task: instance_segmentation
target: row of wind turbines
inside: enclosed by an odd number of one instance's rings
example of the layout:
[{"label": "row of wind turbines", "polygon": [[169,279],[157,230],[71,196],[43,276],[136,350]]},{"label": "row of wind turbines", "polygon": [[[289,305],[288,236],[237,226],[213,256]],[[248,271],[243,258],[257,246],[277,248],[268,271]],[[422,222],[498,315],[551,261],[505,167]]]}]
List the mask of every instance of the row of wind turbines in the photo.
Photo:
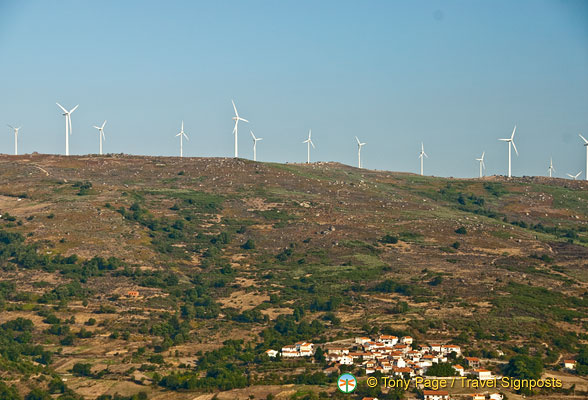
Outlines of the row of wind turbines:
[{"label": "row of wind turbines", "polygon": [[[56,103],[58,107],[62,110],[65,117],[65,155],[69,157],[69,137],[72,133],[71,115],[79,106],[79,104],[68,110],[60,104]],[[235,102],[231,100],[235,114],[232,118],[235,124],[233,129],[234,141],[234,157],[238,158],[238,128],[240,120],[241,121],[249,124],[248,120],[239,116]],[[497,140],[508,143],[508,177],[511,178],[511,170],[512,148],[518,157],[518,151],[514,139],[516,131],[516,124],[509,138],[501,138]],[[99,138],[99,154],[103,155],[103,142],[105,139],[104,128],[107,121],[105,120],[101,126],[92,126],[98,130]],[[301,142],[307,145],[307,163],[310,163],[311,146],[316,148],[312,140],[312,130],[309,128],[308,138]],[[183,157],[183,139],[190,140],[184,130],[184,123],[182,120],[180,132],[174,135],[180,138],[180,157]],[[424,175],[424,158],[429,158],[424,149],[424,143],[421,142],[421,150],[418,156],[420,160],[420,176]],[[11,125],[7,125],[14,131],[14,154],[18,156],[18,137],[21,127],[17,128]],[[257,142],[264,139],[256,137],[252,130],[249,131],[253,140],[253,160],[257,162]],[[368,143],[362,142],[355,136],[358,148],[358,168],[362,168],[361,149]],[[479,162],[479,178],[483,177],[483,171],[486,167],[484,162],[485,150],[479,158],[474,159]],[[584,142],[586,149],[586,180],[588,180],[588,140],[580,134],[578,135]],[[548,170],[550,179],[555,169],[551,158]],[[575,180],[581,175],[582,170],[575,175],[567,173],[567,176]]]}]

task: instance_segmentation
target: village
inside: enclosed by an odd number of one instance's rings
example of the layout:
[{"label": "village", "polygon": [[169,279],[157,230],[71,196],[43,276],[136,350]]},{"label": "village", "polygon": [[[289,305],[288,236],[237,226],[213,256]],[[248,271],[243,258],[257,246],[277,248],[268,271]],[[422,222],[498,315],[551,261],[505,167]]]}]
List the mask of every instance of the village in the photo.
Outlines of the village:
[{"label": "village", "polygon": [[[421,377],[427,377],[427,372],[433,365],[448,362],[462,356],[461,346],[450,344],[432,343],[413,347],[413,338],[409,336],[398,337],[391,335],[380,335],[374,338],[366,337],[356,337],[352,346],[343,347],[326,346],[325,355],[328,366],[323,372],[330,375],[340,373],[343,366],[350,367],[356,366],[367,375],[378,374],[393,379],[405,379],[414,381],[416,386],[423,390],[423,399],[428,400],[446,400],[451,398],[449,392],[445,390],[429,390],[426,384],[418,383],[425,381]],[[500,376],[493,375],[491,371],[482,367],[480,359],[476,357],[463,357],[465,365],[453,364],[455,378],[468,376],[478,381],[498,380]],[[280,356],[284,359],[293,359],[313,356],[318,347],[311,343],[303,341],[282,347],[281,351],[270,349],[265,352],[269,358],[274,358]],[[503,395],[497,392],[487,394],[469,393],[466,398],[476,400],[503,400]],[[362,400],[378,400],[373,398],[365,398]],[[431,376],[432,379],[439,379]]]}]

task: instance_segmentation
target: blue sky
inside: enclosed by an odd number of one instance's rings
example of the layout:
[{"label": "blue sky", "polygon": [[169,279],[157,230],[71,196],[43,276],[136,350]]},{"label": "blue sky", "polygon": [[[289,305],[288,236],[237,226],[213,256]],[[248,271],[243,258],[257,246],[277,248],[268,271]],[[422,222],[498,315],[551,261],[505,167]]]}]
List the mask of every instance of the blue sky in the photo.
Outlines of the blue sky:
[{"label": "blue sky", "polygon": [[515,123],[518,127],[515,140],[521,156],[513,158],[513,175],[544,175],[551,155],[559,177],[585,169],[585,152],[578,134],[588,135],[588,3],[583,1],[257,1],[32,1],[0,0],[0,119],[0,152],[11,153],[14,145],[7,124],[22,125],[19,147],[21,152],[64,153],[64,120],[55,102],[70,108],[81,104],[72,117],[74,130],[69,143],[72,154],[98,153],[98,134],[92,127],[107,118],[105,152],[156,155],[179,155],[178,132],[182,118],[191,141],[183,143],[185,156],[233,156],[231,99],[235,99],[240,113],[252,123],[240,125],[240,156],[252,158],[251,128],[263,141],[258,144],[258,158],[263,161],[304,162],[307,148],[301,143],[311,127],[316,148],[312,153],[313,161],[338,161],[353,165],[357,163],[356,135],[368,144],[361,150],[365,168],[417,172],[421,140],[430,158],[425,161],[425,174],[464,177],[477,175],[476,157],[486,150],[487,174],[506,174],[507,147],[496,139],[509,136]]}]

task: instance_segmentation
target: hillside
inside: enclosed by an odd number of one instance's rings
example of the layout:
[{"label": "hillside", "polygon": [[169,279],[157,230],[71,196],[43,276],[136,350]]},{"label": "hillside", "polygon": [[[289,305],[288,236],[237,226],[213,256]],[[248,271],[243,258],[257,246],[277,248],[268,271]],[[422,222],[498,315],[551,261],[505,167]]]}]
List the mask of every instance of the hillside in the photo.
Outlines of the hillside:
[{"label": "hillside", "polygon": [[[32,154],[27,156],[0,156],[0,378],[0,390],[12,387],[23,396],[34,388],[73,398],[145,392],[149,398],[193,399],[200,393],[219,393],[218,398],[265,398],[269,393],[285,397],[337,397],[334,379],[321,373],[327,365],[322,360],[270,361],[263,352],[299,341],[311,341],[327,349],[332,342],[345,343],[357,336],[384,334],[413,337],[416,344],[439,342],[461,345],[465,354],[488,360],[487,367],[499,375],[504,364],[517,355],[541,359],[544,376],[559,376],[581,394],[587,392],[588,349],[588,182],[535,177],[466,179],[422,177],[411,174],[363,170],[335,163],[295,164],[256,163],[240,159],[149,157],[119,155],[71,157]],[[561,371],[562,359],[579,360],[578,372]],[[543,392],[541,398],[566,398],[566,393]]]}]

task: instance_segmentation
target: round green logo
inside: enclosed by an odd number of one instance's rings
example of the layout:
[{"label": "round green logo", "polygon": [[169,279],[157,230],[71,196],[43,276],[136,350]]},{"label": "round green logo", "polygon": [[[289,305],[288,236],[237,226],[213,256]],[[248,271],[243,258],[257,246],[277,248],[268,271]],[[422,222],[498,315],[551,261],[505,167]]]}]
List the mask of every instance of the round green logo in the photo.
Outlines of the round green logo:
[{"label": "round green logo", "polygon": [[357,381],[355,377],[351,374],[349,373],[345,373],[341,375],[340,375],[337,381],[337,385],[340,391],[344,393],[350,393],[354,391],[357,386]]}]

